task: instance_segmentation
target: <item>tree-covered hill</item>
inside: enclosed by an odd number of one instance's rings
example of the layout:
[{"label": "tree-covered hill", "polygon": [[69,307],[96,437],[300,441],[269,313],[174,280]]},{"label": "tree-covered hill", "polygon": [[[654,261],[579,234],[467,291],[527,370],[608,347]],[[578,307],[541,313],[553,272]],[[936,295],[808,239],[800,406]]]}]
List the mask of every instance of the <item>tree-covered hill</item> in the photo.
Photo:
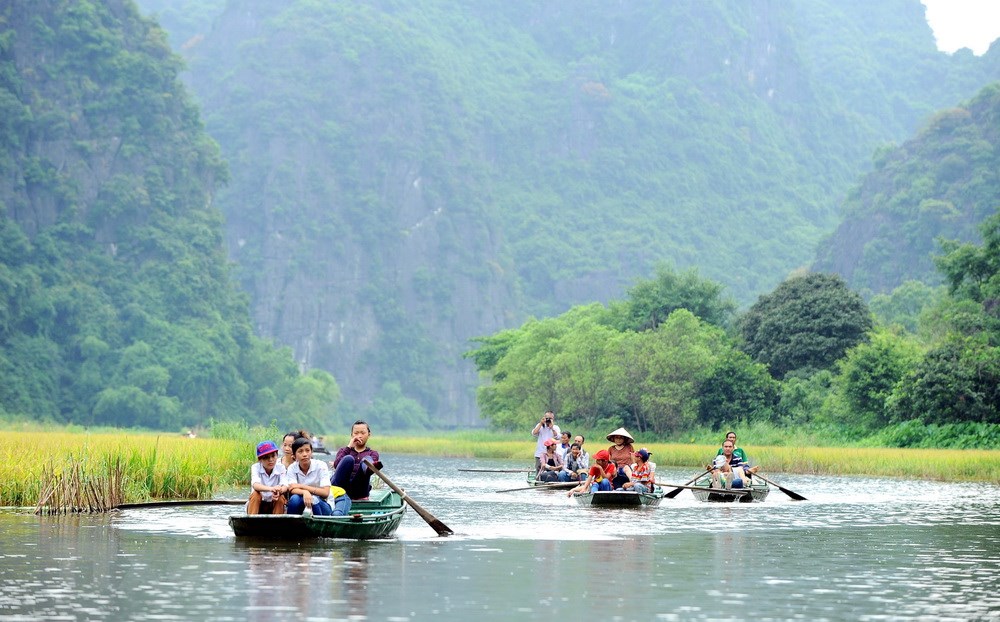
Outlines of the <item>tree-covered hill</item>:
[{"label": "tree-covered hill", "polygon": [[143,7],[162,15],[191,66],[187,78],[203,107],[206,124],[230,165],[232,180],[218,195],[231,256],[238,263],[260,333],[292,346],[301,363],[334,371],[349,397],[361,406],[377,401],[451,424],[475,422],[474,370],[459,358],[469,338],[515,325],[530,314],[553,315],[575,304],[612,299],[663,260],[681,269],[696,266],[745,304],[812,259],[816,242],[836,225],[838,202],[881,143],[906,139],[930,112],[967,98],[1000,73],[998,49],[983,57],[938,53],[918,0],[824,0],[741,3],[706,1],[624,3],[508,0],[468,3],[387,0],[377,3],[143,0]]},{"label": "tree-covered hill", "polygon": [[340,389],[326,371],[301,375],[288,350],[274,348],[254,335],[245,296],[232,284],[223,242],[221,214],[212,202],[217,188],[228,176],[217,146],[205,132],[196,107],[177,78],[182,64],[167,45],[164,33],[128,0],[84,1],[18,0],[0,5],[0,418],[169,429],[205,424],[210,420],[284,421],[329,426]]},{"label": "tree-covered hill", "polygon": [[888,293],[910,279],[933,284],[941,282],[931,258],[939,250],[936,243],[938,237],[974,242],[979,236],[978,226],[988,217],[1000,211],[1000,82],[986,88],[965,104],[938,112],[916,137],[897,148],[878,153],[875,168],[852,191],[845,202],[844,220],[820,248],[815,265],[818,269],[835,271],[843,275],[854,288],[872,293]]}]

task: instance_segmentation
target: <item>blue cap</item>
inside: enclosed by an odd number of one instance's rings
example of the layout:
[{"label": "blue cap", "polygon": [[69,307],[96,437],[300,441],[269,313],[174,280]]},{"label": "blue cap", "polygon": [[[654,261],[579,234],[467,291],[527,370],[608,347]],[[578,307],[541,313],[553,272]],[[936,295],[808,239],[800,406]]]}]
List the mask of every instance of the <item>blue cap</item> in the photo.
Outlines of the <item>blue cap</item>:
[{"label": "blue cap", "polygon": [[257,450],[257,457],[258,459],[262,457],[271,453],[277,453],[278,449],[277,445],[272,441],[263,441],[257,445],[256,452]]},{"label": "blue cap", "polygon": [[635,455],[641,456],[644,461],[648,461],[649,457],[651,456],[651,452],[649,452],[646,448],[642,448],[635,452]]}]

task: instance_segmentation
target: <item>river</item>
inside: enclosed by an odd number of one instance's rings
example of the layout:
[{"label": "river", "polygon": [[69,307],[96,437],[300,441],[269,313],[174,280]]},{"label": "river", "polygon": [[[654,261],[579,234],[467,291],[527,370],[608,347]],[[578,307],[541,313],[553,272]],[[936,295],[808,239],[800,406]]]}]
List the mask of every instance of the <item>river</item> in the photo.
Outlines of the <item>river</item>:
[{"label": "river", "polygon": [[[458,468],[513,468],[521,465],[507,461],[441,459],[385,455],[385,473],[457,534],[442,539],[412,510],[393,539],[373,542],[326,541],[280,544],[236,540],[226,521],[234,506],[135,509],[97,516],[39,517],[20,511],[0,510],[0,618],[4,620],[278,620],[632,620],[1000,620],[1000,486],[769,473],[769,478],[810,499],[795,502],[775,488],[763,504],[701,504],[687,491],[651,510],[621,510],[580,508],[559,491],[494,492],[522,484],[519,474],[461,473]],[[694,475],[690,470],[660,468],[657,481],[682,484]]]}]

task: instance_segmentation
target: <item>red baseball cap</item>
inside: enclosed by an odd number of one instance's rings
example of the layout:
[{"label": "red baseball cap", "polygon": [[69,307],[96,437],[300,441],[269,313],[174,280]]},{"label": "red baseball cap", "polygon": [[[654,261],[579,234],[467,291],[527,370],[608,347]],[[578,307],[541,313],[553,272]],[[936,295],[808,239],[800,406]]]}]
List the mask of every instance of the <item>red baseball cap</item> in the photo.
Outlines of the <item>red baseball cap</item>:
[{"label": "red baseball cap", "polygon": [[594,454],[594,460],[610,460],[610,453],[606,450],[600,450]]}]

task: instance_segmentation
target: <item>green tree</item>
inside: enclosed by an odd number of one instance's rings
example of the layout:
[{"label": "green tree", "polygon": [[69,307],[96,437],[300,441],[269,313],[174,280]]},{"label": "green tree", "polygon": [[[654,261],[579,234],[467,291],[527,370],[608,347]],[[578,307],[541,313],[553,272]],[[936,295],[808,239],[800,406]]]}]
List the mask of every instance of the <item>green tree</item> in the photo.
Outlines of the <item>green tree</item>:
[{"label": "green tree", "polygon": [[747,354],[735,349],[724,352],[714,363],[711,373],[702,384],[698,393],[699,413],[698,422],[716,429],[736,422],[747,423],[777,419],[777,407],[780,400],[780,383],[771,376],[764,365],[753,361]]},{"label": "green tree", "polygon": [[893,423],[897,414],[889,407],[890,399],[900,381],[915,369],[923,353],[923,349],[912,337],[884,328],[873,330],[868,340],[850,349],[844,358],[839,361],[833,383],[834,394],[843,401],[846,422],[868,431],[873,431]]},{"label": "green tree", "polygon": [[739,331],[742,337],[744,350],[756,360],[767,365],[771,374],[780,380],[792,372],[808,373],[822,369],[829,369],[849,349],[862,341],[873,323],[868,309],[861,297],[850,290],[838,275],[811,273],[790,278],[782,283],[771,293],[761,296],[739,321]]},{"label": "green tree", "polygon": [[706,322],[723,327],[728,325],[736,309],[735,301],[723,295],[723,286],[716,282],[701,278],[695,268],[679,273],[663,264],[657,266],[655,277],[649,280],[641,280],[628,290],[626,301],[611,305],[611,322],[620,330],[644,331],[654,329],[676,309],[686,309]]}]

